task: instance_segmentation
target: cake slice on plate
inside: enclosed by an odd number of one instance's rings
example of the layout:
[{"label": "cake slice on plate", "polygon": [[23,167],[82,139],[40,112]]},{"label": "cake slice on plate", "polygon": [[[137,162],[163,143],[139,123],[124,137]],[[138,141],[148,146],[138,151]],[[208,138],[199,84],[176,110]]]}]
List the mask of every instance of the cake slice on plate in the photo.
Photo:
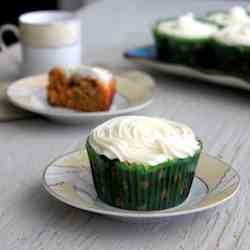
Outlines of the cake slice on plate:
[{"label": "cake slice on plate", "polygon": [[48,103],[53,106],[63,107],[73,109],[77,111],[87,112],[108,111],[112,103],[113,98],[116,92],[116,81],[113,76],[112,73],[105,69],[97,67],[82,66],[75,69],[65,69],[57,67],[53,68],[49,73],[49,83],[47,87],[47,95]]}]

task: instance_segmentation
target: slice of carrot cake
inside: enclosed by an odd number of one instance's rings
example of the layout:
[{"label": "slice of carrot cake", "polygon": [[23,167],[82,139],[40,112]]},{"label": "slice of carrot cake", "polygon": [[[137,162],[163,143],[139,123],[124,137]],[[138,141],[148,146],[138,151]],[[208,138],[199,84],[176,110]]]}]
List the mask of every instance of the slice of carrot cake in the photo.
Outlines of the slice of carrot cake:
[{"label": "slice of carrot cake", "polygon": [[53,106],[65,107],[79,111],[87,112],[104,111],[108,110],[111,106],[114,95],[116,91],[116,81],[113,76],[110,72],[104,69],[98,67],[82,66],[76,69],[65,69],[57,67],[53,68],[49,73],[49,83],[47,87],[47,95],[48,103]]}]

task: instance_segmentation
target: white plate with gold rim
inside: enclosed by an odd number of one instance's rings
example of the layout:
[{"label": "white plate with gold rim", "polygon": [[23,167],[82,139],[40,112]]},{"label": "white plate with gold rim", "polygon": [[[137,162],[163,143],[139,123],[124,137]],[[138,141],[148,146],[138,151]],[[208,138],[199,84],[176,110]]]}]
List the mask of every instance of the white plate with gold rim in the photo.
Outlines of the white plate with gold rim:
[{"label": "white plate with gold rim", "polygon": [[43,176],[43,185],[48,192],[57,199],[67,204],[81,209],[87,211],[111,217],[123,221],[148,223],[160,221],[173,216],[189,214],[202,211],[214,207],[223,203],[233,197],[239,189],[240,185],[240,178],[237,171],[224,162],[206,154],[202,153],[191,190],[190,194],[186,201],[179,206],[170,209],[154,211],[133,211],[116,208],[106,204],[97,198],[92,179],[91,172],[86,151],[81,150],[68,153],[57,158],[48,165],[44,171]]},{"label": "white plate with gold rim", "polygon": [[124,73],[115,76],[117,83],[117,92],[114,98],[113,102],[109,111],[99,112],[79,112],[64,108],[53,107],[48,104],[46,93],[46,87],[48,83],[48,78],[47,74],[32,76],[16,81],[9,85],[7,92],[8,99],[16,106],[21,108],[47,117],[51,119],[66,123],[82,123],[100,121],[106,120],[118,115],[128,114],[140,111],[151,103],[153,98],[155,88],[155,84],[152,78],[147,74],[137,71],[132,71]]}]

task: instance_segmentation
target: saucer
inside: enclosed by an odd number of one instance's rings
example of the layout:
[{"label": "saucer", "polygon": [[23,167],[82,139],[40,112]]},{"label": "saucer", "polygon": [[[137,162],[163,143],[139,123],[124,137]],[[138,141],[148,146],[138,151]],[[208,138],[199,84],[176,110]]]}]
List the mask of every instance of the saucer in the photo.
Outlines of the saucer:
[{"label": "saucer", "polygon": [[137,223],[148,223],[161,221],[170,217],[174,216],[191,214],[197,212],[203,211],[221,204],[233,197],[239,189],[240,183],[240,178],[237,171],[224,162],[206,154],[202,153],[189,196],[185,202],[178,206],[170,209],[151,211],[136,211],[120,209],[106,204],[97,198],[92,180],[91,171],[86,150],[81,150],[68,153],[59,157],[49,164],[44,171],[43,176],[43,185],[48,192],[57,199],[71,206],[87,211],[107,216],[119,220]]},{"label": "saucer", "polygon": [[21,79],[9,85],[7,92],[8,99],[15,105],[21,108],[44,116],[57,121],[65,123],[81,123],[101,121],[120,115],[135,113],[143,109],[151,103],[152,101],[155,88],[155,83],[149,75],[138,71],[132,71],[124,73],[115,76],[117,83],[117,91],[112,104],[110,110],[101,112],[79,112],[69,109],[50,106],[47,101],[46,87],[48,83],[47,74],[33,76]]}]

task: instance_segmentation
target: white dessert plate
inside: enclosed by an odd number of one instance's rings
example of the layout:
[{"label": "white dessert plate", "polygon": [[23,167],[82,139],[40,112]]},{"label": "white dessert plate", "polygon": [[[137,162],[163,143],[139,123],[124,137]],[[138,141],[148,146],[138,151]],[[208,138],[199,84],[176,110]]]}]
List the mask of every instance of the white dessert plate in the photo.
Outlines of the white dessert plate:
[{"label": "white dessert plate", "polygon": [[158,59],[156,55],[155,47],[151,45],[149,46],[144,46],[129,50],[123,55],[129,60],[147,67],[158,70],[173,75],[179,76],[201,80],[217,84],[246,90],[250,90],[250,82],[242,78],[237,76],[233,76],[214,70],[207,70],[199,68],[195,68],[186,66],[163,62]]},{"label": "white dessert plate", "polygon": [[215,158],[203,153],[200,160],[192,186],[190,194],[186,201],[179,206],[170,209],[153,211],[133,211],[116,208],[106,204],[97,198],[92,180],[91,171],[86,150],[81,150],[68,153],[56,159],[47,166],[43,174],[43,185],[48,192],[57,199],[67,204],[81,209],[87,211],[111,217],[119,220],[140,223],[148,223],[160,221],[173,216],[189,214],[202,211],[214,207],[223,203],[233,197],[239,189],[240,183],[240,178],[237,172],[227,164]]},{"label": "white dessert plate", "polygon": [[54,107],[50,106],[47,101],[46,88],[48,81],[47,74],[28,77],[17,81],[9,85],[7,92],[8,99],[15,105],[21,108],[47,117],[51,119],[66,123],[84,123],[94,121],[100,121],[108,119],[118,115],[122,115],[136,112],[141,110],[151,103],[152,101],[155,88],[155,83],[149,75],[138,71],[131,71],[114,76],[117,80],[117,92],[114,98],[113,103],[109,111],[101,112],[78,112],[70,109]]}]

